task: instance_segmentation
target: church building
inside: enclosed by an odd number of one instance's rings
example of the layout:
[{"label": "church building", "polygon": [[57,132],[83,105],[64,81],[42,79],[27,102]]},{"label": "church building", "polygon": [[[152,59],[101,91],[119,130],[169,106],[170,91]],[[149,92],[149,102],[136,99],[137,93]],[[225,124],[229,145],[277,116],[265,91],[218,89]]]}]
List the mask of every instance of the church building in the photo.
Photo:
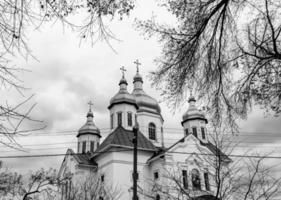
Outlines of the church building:
[{"label": "church building", "polygon": [[180,184],[180,189],[186,191],[190,197],[210,197],[214,195],[215,191],[214,183],[215,177],[214,169],[210,167],[209,157],[214,157],[218,151],[224,156],[224,164],[228,165],[232,161],[210,142],[208,131],[206,127],[208,121],[202,111],[197,108],[196,104],[196,100],[192,95],[188,100],[189,105],[182,117],[182,138],[170,146],[165,146],[165,140],[164,119],[161,113],[161,109],[156,99],[148,95],[143,88],[144,81],[138,69],[133,79],[133,91],[127,91],[128,83],[124,74],[124,67],[123,74],[119,83],[119,90],[110,100],[108,106],[108,121],[110,129],[110,134],[104,139],[98,127],[94,121],[94,116],[91,106],[86,116],[86,122],[78,131],[77,136],[77,151],[68,149],[60,168],[59,173],[60,178],[67,177],[61,188],[62,200],[66,200],[70,199],[76,185],[92,177],[96,179],[95,184],[100,184],[102,189],[99,190],[95,199],[108,199],[113,200],[110,188],[119,188],[119,200],[127,200],[132,199],[133,174],[133,127],[138,125],[138,142],[137,146],[138,152],[138,200],[153,199],[167,199],[166,195],[172,195],[177,192],[175,184],[172,180],[177,177]]}]

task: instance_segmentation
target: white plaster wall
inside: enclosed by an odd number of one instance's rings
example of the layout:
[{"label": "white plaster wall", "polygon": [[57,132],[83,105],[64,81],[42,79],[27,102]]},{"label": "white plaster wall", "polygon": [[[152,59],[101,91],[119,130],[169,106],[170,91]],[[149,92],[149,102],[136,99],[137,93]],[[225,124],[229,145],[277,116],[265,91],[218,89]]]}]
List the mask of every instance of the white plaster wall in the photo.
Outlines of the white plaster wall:
[{"label": "white plaster wall", "polygon": [[[113,106],[110,110],[109,121],[109,127],[111,127],[111,114],[113,114],[113,130],[118,126],[117,115],[118,112],[122,112],[122,125],[125,129],[132,130],[132,129],[135,124],[136,107],[132,105],[123,103],[124,104],[117,104]],[[128,126],[127,115],[128,112],[131,112],[132,114],[132,126]]]},{"label": "white plaster wall", "polygon": [[[104,173],[105,177],[108,177],[107,181],[111,182],[116,187],[120,188],[121,191],[122,189],[122,195],[120,199],[120,200],[127,199],[131,199],[132,192],[133,178],[132,180],[133,164],[133,151],[128,151],[130,152],[114,152],[110,153],[110,155],[105,157],[101,156],[97,159],[99,166],[99,173]],[[147,152],[139,151],[138,154],[138,164],[139,180],[139,184],[143,185],[144,180],[145,180],[144,176],[147,165],[146,160],[147,162],[148,158],[152,156],[152,152]]]},{"label": "white plaster wall", "polygon": [[163,135],[161,132],[161,127],[163,127],[163,121],[161,117],[161,116],[154,114],[146,112],[140,112],[138,113],[137,114],[137,120],[139,124],[139,128],[142,133],[149,139],[148,129],[149,123],[153,122],[156,126],[156,141],[154,140],[150,140],[154,145],[158,146],[162,146],[163,136]]},{"label": "white plaster wall", "polygon": [[215,191],[214,184],[214,173],[215,175],[214,169],[210,164],[209,156],[203,155],[200,154],[211,154],[211,152],[205,147],[201,146],[198,140],[192,135],[191,135],[186,138],[184,143],[180,143],[177,145],[172,149],[169,151],[178,152],[169,154],[167,161],[166,159],[166,164],[170,164],[173,168],[175,170],[180,170],[179,174],[183,168],[184,169],[187,170],[188,176],[188,183],[189,189],[192,185],[191,178],[191,173],[192,169],[198,169],[199,173],[200,173],[201,187],[202,190],[205,190],[204,172],[208,172],[209,174],[209,180],[211,193]]}]

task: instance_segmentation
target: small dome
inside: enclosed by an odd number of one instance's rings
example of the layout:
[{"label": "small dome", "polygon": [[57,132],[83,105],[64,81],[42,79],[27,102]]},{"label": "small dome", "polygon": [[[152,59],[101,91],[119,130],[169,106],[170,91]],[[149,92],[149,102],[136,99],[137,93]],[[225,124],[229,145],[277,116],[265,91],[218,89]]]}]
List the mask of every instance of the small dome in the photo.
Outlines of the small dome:
[{"label": "small dome", "polygon": [[194,97],[192,95],[188,100],[189,106],[188,110],[184,113],[182,119],[183,119],[182,123],[186,122],[187,121],[197,119],[201,119],[205,121],[207,124],[207,120],[204,113],[196,107],[195,103],[196,101]]},{"label": "small dome", "polygon": [[100,131],[96,126],[93,121],[93,114],[91,110],[90,110],[87,115],[87,120],[85,124],[79,129],[77,137],[81,136],[82,135],[89,134],[96,135],[101,138]]},{"label": "small dome", "polygon": [[137,72],[138,73],[134,76],[133,83],[134,83],[138,81],[142,83],[143,83],[143,80],[141,75]]},{"label": "small dome", "polygon": [[127,91],[127,82],[125,78],[123,76],[119,83],[120,87],[120,89],[118,93],[111,98],[109,107],[107,108],[109,109],[114,105],[116,104],[127,103],[135,106],[138,107],[135,100],[134,96]]}]

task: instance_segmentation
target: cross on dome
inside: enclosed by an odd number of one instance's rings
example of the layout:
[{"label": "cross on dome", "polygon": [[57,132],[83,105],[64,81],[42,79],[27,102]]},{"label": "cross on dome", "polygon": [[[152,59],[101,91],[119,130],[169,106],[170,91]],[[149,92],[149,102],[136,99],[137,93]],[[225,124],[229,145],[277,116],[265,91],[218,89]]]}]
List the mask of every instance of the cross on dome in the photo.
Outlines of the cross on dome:
[{"label": "cross on dome", "polygon": [[90,112],[92,109],[93,104],[94,105],[92,101],[91,100],[88,102],[89,108]]},{"label": "cross on dome", "polygon": [[122,76],[124,79],[125,71],[127,71],[123,65],[120,69],[122,72]]},{"label": "cross on dome", "polygon": [[141,64],[138,59],[135,61],[134,60],[134,64],[136,64],[137,70],[137,74],[139,71],[139,65],[141,65]]}]

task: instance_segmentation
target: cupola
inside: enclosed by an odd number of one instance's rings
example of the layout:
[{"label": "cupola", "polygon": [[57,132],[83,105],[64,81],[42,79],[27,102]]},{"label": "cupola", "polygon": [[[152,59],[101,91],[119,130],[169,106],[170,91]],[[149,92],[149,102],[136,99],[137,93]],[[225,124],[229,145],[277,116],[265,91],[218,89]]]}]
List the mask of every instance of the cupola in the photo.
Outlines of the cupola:
[{"label": "cupola", "polygon": [[110,126],[112,130],[119,126],[122,126],[127,129],[132,129],[135,123],[135,117],[138,106],[135,99],[134,95],[130,94],[127,90],[127,86],[128,84],[125,78],[125,76],[124,72],[126,71],[124,67],[123,67],[121,68],[120,68],[122,72],[122,77],[119,83],[119,90],[111,99],[108,108],[110,112]]},{"label": "cupola", "polygon": [[137,70],[133,80],[134,87],[132,93],[135,98],[136,102],[138,106],[137,115],[137,120],[139,124],[140,128],[140,131],[156,146],[163,146],[164,144],[163,129],[163,121],[164,121],[161,114],[161,110],[157,100],[147,94],[146,93],[143,89],[143,79],[140,73],[139,72],[139,67],[140,63],[137,59],[135,62]]},{"label": "cupola", "polygon": [[96,126],[93,120],[94,115],[93,114],[92,109],[91,111],[92,102],[89,102],[90,107],[88,112],[86,116],[87,118],[86,122],[78,131],[77,137],[78,139],[78,146],[77,150],[79,154],[80,153],[94,152],[98,146],[101,137],[99,128]]},{"label": "cupola", "polygon": [[133,79],[133,82],[134,86],[132,94],[133,94],[136,100],[136,102],[139,107],[139,112],[144,111],[150,112],[156,114],[161,115],[161,109],[156,99],[153,98],[145,93],[143,89],[143,80],[141,74],[140,76],[138,65],[140,65],[140,64],[137,59],[137,61],[135,61],[135,64],[137,64],[137,70],[136,74]]},{"label": "cupola", "polygon": [[207,125],[208,121],[206,118],[204,113],[196,107],[196,101],[195,97],[191,95],[188,100],[189,106],[186,112],[183,114],[182,119],[182,127],[183,125],[185,135],[193,134],[194,136],[204,142],[206,142],[208,141],[207,136],[206,123]]}]

